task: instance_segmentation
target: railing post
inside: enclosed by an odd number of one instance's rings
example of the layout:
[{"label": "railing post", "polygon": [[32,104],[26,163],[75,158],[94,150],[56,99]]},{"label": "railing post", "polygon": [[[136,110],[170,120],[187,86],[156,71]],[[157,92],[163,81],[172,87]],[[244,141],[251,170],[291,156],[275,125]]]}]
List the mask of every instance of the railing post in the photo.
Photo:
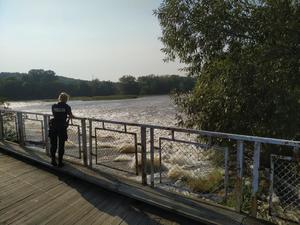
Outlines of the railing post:
[{"label": "railing post", "polygon": [[89,120],[89,150],[88,155],[89,163],[88,165],[91,169],[92,167],[92,155],[93,157],[92,150],[93,145],[92,138],[92,120]]},{"label": "railing post", "polygon": [[146,148],[146,128],[145,126],[141,126],[141,144],[142,150],[141,165],[142,179],[142,183],[143,185],[147,185],[147,175],[146,171],[147,161],[146,163],[147,158],[146,153],[147,155]]},{"label": "railing post", "polygon": [[293,150],[293,159],[297,161],[299,161],[300,160],[300,156],[299,147],[294,147]]},{"label": "railing post", "polygon": [[208,136],[208,140],[207,144],[210,148],[212,145],[212,137],[210,136]]},{"label": "railing post", "polygon": [[49,139],[48,135],[49,125],[49,119],[50,119],[48,115],[43,115],[44,129],[44,133],[45,147],[46,153],[49,157],[50,155]]},{"label": "railing post", "polygon": [[259,181],[259,175],[260,157],[261,143],[259,142],[255,142],[254,147],[253,166],[253,170],[252,185],[251,204],[251,216],[256,217],[257,215],[257,196]]},{"label": "railing post", "polygon": [[4,113],[0,112],[0,139],[1,141],[4,140],[3,125],[3,114]]},{"label": "railing post", "polygon": [[81,132],[82,138],[82,142],[83,158],[84,166],[87,166],[88,165],[87,150],[87,140],[86,125],[86,121],[85,119],[81,119],[81,126],[82,134]]},{"label": "railing post", "polygon": [[24,146],[25,142],[24,144],[24,136],[23,123],[22,112],[18,112],[16,113],[17,119],[17,128],[19,140],[18,140],[20,145],[23,146]]},{"label": "railing post", "polygon": [[269,195],[269,215],[273,216],[272,213],[273,203],[272,199],[273,197],[273,193],[274,177],[274,164],[273,157],[271,154],[270,159],[270,178]]},{"label": "railing post", "polygon": [[228,147],[225,147],[224,150],[224,167],[225,171],[224,178],[224,184],[225,194],[224,198],[226,202],[227,201],[228,191],[229,174],[228,157],[229,159],[229,151]]},{"label": "railing post", "polygon": [[236,207],[235,207],[237,212],[241,212],[242,200],[243,200],[242,195],[243,197],[243,164],[244,158],[243,160],[244,154],[244,142],[242,141],[237,141],[237,174],[236,191]]},{"label": "railing post", "polygon": [[154,129],[152,128],[150,128],[150,152],[151,168],[151,187],[154,187]]},{"label": "railing post", "polygon": [[134,137],[135,147],[135,161],[136,167],[135,165],[136,172],[137,177],[139,174],[139,166],[138,151],[137,136],[137,135],[136,133]]}]

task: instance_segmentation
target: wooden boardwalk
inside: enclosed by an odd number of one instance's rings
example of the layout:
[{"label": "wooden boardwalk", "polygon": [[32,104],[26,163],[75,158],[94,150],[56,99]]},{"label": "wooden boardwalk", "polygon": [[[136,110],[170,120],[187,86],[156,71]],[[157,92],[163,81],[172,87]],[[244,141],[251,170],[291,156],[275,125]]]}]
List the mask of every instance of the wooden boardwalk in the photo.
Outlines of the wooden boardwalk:
[{"label": "wooden boardwalk", "polygon": [[184,217],[156,208],[140,202],[103,189],[75,178],[64,175],[55,174],[18,160],[10,156],[0,153],[0,224],[53,224],[57,225],[64,224],[106,224],[110,225],[119,224],[128,224],[132,225],[137,224],[143,224],[147,225],[156,224],[200,224]]}]

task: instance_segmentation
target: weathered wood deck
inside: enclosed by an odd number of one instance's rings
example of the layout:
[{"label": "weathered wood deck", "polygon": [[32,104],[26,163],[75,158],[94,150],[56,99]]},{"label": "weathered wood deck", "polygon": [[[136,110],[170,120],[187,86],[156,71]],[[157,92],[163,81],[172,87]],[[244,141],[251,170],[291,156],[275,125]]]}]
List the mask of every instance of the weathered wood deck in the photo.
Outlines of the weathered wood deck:
[{"label": "weathered wood deck", "polygon": [[140,202],[103,189],[66,175],[57,175],[25,163],[5,154],[0,153],[0,224],[100,224],[107,224],[111,225],[118,224],[144,224],[148,225],[153,224],[199,224],[194,221],[188,219],[159,209]]},{"label": "weathered wood deck", "polygon": [[237,225],[241,224],[254,225],[265,224],[266,222],[230,210],[193,199],[189,199],[167,192],[139,184],[117,176],[99,171],[94,171],[75,162],[67,162],[65,167],[59,168],[51,166],[49,158],[45,153],[38,151],[9,142],[0,141],[0,224],[108,224],[207,224]]}]

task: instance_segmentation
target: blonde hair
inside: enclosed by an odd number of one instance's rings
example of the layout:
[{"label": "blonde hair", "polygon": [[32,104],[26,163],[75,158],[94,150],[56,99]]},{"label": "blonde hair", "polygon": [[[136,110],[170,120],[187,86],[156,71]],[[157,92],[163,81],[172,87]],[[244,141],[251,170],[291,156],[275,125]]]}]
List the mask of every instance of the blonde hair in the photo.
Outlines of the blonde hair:
[{"label": "blonde hair", "polygon": [[67,93],[64,92],[60,93],[60,94],[58,98],[58,101],[61,102],[65,102],[66,103],[69,99],[69,95]]}]

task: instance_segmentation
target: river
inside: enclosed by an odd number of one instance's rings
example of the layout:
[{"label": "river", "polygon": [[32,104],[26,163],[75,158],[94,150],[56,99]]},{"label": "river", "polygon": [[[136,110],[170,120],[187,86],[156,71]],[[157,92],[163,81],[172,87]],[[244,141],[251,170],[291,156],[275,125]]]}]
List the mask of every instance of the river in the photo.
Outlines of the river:
[{"label": "river", "polygon": [[[142,97],[134,99],[116,100],[81,101],[78,100],[74,101],[70,100],[68,103],[72,108],[73,114],[79,117],[94,118],[130,122],[145,123],[150,124],[172,126],[176,125],[175,117],[176,109],[169,96],[163,95],[159,96]],[[15,102],[10,102],[8,106],[14,110],[47,113],[51,113],[51,105],[56,102],[36,101],[17,101]]]}]

